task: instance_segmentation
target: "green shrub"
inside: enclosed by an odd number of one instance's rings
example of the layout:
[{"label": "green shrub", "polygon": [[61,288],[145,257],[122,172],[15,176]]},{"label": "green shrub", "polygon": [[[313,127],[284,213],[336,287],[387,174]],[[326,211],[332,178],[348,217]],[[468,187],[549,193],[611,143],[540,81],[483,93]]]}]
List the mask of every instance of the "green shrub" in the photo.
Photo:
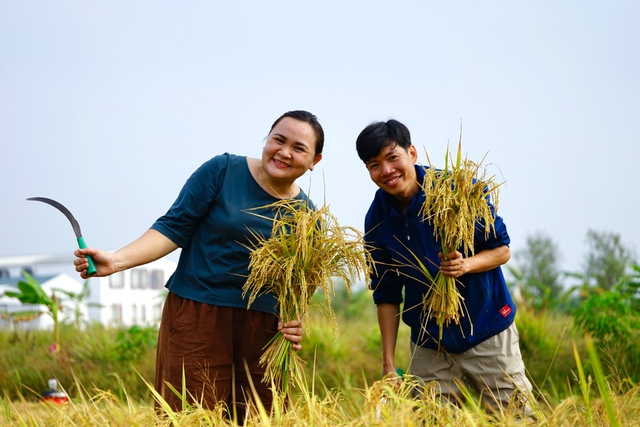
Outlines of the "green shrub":
[{"label": "green shrub", "polygon": [[135,325],[126,330],[119,331],[116,340],[115,348],[117,352],[117,360],[122,363],[126,363],[137,362],[150,350],[154,349],[157,344],[157,329],[147,327],[145,328]]},{"label": "green shrub", "polygon": [[640,299],[638,292],[640,285],[640,269],[637,265],[633,267],[637,274],[625,278],[615,287],[609,291],[592,292],[575,311],[576,326],[581,330],[588,333],[596,339],[601,356],[607,369],[607,373],[623,380],[628,377],[632,383],[640,383],[640,347],[638,343],[640,339]]},{"label": "green shrub", "polygon": [[78,382],[89,389],[94,388],[112,392],[119,395],[123,392],[117,378],[127,385],[127,391],[133,399],[151,402],[151,396],[140,376],[153,383],[155,364],[155,346],[147,347],[138,355],[138,359],[127,362],[123,361],[117,348],[117,337],[121,330],[106,328],[96,324],[80,330],[71,325],[61,325],[60,334],[65,346],[57,353],[50,353],[51,331],[22,331],[14,333],[0,330],[0,394],[5,394],[12,399],[24,396],[37,399],[40,393],[47,389],[47,379],[57,378],[61,385],[71,397],[77,394],[76,386]]}]

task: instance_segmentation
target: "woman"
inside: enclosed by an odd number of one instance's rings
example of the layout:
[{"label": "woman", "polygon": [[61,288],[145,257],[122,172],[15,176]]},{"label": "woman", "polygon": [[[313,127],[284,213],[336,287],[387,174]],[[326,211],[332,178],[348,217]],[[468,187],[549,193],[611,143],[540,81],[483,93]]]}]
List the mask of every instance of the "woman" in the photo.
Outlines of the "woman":
[{"label": "woman", "polygon": [[248,311],[246,300],[242,295],[242,287],[248,274],[249,252],[245,245],[251,243],[251,231],[270,236],[272,222],[262,216],[273,217],[273,211],[263,208],[279,199],[298,199],[312,203],[294,181],[321,161],[324,142],[324,132],[316,117],[307,111],[286,112],[274,122],[264,145],[261,158],[252,158],[225,153],[209,160],[196,170],[186,183],[169,211],[138,239],[114,253],[89,248],[76,250],[75,269],[86,279],[88,264],[85,256],[92,255],[99,278],[159,259],[178,248],[182,249],[176,270],[166,285],[169,291],[163,310],[158,341],[155,388],[174,410],[183,410],[180,397],[174,394],[168,384],[182,392],[182,374],[186,376],[187,398],[211,408],[222,401],[242,419],[248,404],[253,398],[252,385],[266,409],[272,406],[272,394],[269,385],[262,383],[264,368],[259,365],[262,349],[278,331],[292,343],[295,350],[301,349],[302,325],[299,320],[277,318],[276,297],[270,293],[258,297]]}]

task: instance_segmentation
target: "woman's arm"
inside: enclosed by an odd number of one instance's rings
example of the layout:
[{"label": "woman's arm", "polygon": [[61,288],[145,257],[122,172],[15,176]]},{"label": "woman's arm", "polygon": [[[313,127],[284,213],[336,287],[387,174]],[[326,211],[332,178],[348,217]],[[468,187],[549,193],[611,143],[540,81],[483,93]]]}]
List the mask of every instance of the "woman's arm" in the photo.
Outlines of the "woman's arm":
[{"label": "woman's arm", "polygon": [[85,255],[90,255],[93,257],[97,272],[94,276],[99,277],[107,276],[116,272],[125,270],[154,261],[174,251],[178,246],[168,238],[161,233],[153,229],[149,229],[140,237],[128,245],[113,253],[92,248],[78,249],[74,253],[77,258],[74,261],[75,268],[84,280],[89,277],[86,272],[89,265]]}]

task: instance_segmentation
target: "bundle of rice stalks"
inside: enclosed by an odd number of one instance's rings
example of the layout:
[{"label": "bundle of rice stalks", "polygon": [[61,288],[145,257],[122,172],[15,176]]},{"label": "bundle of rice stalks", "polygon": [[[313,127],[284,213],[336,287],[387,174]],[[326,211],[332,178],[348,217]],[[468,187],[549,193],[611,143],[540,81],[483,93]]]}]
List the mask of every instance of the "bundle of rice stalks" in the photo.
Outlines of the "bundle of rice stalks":
[{"label": "bundle of rice stalks", "polygon": [[[352,284],[360,277],[368,278],[372,263],[360,231],[351,227],[341,227],[326,205],[316,210],[311,209],[304,201],[282,200],[267,206],[277,211],[272,226],[271,236],[267,238],[252,232],[253,242],[250,255],[249,276],[243,288],[245,295],[249,294],[248,305],[252,303],[259,294],[274,293],[278,296],[279,314],[281,321],[300,319],[305,323],[309,309],[310,297],[319,289],[325,294],[324,314],[331,322],[335,333],[337,325],[331,305],[331,298],[334,294],[334,278],[341,278],[350,294]],[[277,333],[266,348],[260,362],[266,368],[264,383],[279,385],[286,396],[291,379],[301,385],[304,377],[303,361],[292,348],[292,343]]]},{"label": "bundle of rice stalks", "polygon": [[[481,167],[482,162],[476,163],[466,158],[462,158],[461,143],[460,137],[455,164],[450,156],[448,146],[445,156],[445,165],[443,170],[434,169],[428,157],[429,168],[425,168],[425,176],[422,186],[425,196],[421,211],[422,218],[433,225],[435,237],[441,243],[442,251],[445,257],[451,252],[458,250],[466,257],[474,255],[475,230],[478,225],[484,226],[486,236],[494,230],[494,215],[498,206],[498,189],[501,184],[496,183],[493,176],[487,177],[485,168]],[[431,278],[429,272],[424,271],[432,284],[424,297],[424,308],[428,316],[435,318],[439,327],[439,339],[442,339],[443,328],[452,322],[457,325],[464,314],[464,302],[456,285],[457,279],[444,275],[439,271],[435,278]],[[494,212],[489,202],[493,201]],[[449,159],[452,166],[449,170]],[[473,326],[469,318],[472,332]]]}]

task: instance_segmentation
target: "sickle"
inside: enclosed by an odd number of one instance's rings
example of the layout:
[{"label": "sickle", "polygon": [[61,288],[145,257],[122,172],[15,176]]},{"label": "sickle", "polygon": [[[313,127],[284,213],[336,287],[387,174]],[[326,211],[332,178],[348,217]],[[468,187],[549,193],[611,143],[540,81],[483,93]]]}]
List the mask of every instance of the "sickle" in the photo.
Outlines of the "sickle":
[{"label": "sickle", "polygon": [[[37,201],[45,203],[50,205],[54,207],[60,211],[64,214],[71,224],[77,239],[78,244],[81,249],[87,248],[82,235],[80,227],[77,221],[68,209],[57,201],[48,198],[40,197],[32,197],[25,200],[32,201]],[[87,260],[89,264],[87,271],[87,275],[94,275],[97,271],[94,262],[91,256],[86,255]]]}]

